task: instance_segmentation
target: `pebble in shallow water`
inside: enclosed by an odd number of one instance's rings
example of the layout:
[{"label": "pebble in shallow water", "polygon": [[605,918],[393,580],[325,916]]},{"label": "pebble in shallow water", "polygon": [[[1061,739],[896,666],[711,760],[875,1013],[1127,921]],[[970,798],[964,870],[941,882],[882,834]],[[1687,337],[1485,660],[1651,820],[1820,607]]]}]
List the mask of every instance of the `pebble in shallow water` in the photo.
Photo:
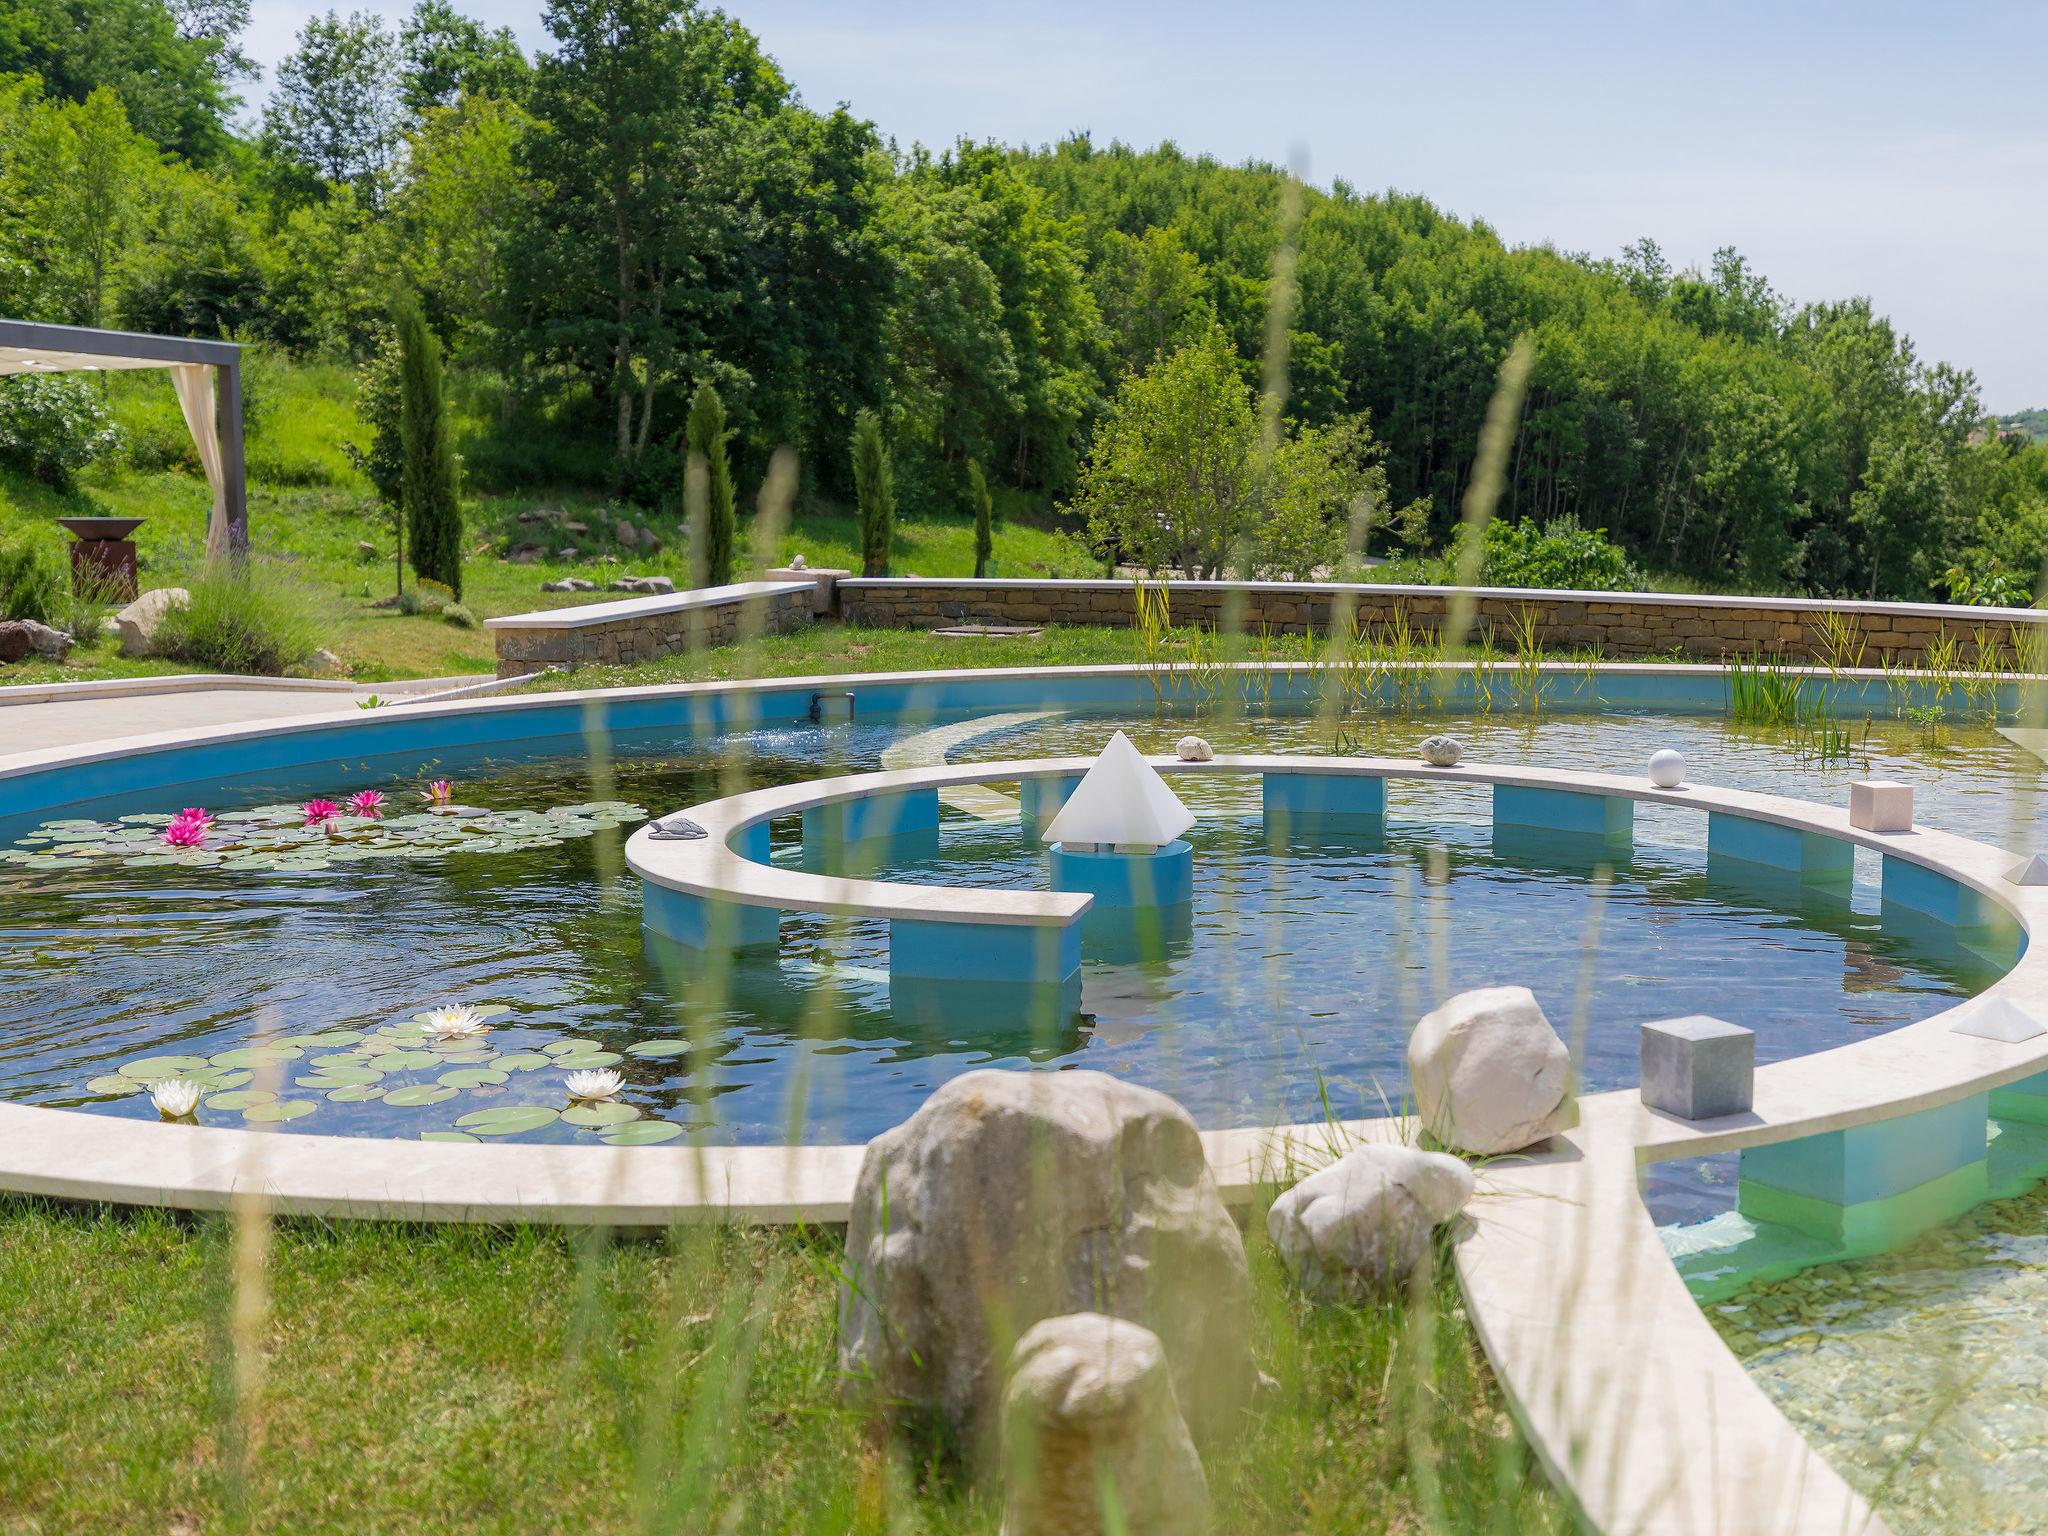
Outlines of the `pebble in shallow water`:
[{"label": "pebble in shallow water", "polygon": [[1859,1263],[1826,1265],[1707,1307],[1708,1316],[1763,1389],[1858,1491],[1869,1497],[1899,1536],[1951,1536],[2040,1531],[2048,1491],[2048,1292],[2048,1188],[2017,1199],[1992,1204],[1896,1253]]}]

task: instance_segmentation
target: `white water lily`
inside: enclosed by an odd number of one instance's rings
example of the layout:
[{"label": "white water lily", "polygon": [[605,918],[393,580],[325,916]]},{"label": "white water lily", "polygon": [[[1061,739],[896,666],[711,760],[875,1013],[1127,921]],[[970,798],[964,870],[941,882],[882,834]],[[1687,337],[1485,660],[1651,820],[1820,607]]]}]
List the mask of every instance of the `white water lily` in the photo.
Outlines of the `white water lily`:
[{"label": "white water lily", "polygon": [[435,1008],[425,1013],[422,1022],[429,1032],[442,1039],[458,1039],[479,1035],[486,1030],[487,1024],[483,1015],[470,1005],[458,1004]]},{"label": "white water lily", "polygon": [[149,1093],[154,1106],[162,1116],[173,1119],[180,1119],[190,1116],[197,1107],[201,1094],[200,1085],[181,1079],[171,1079],[149,1084]]},{"label": "white water lily", "polygon": [[564,1083],[571,1098],[584,1101],[593,1101],[611,1098],[623,1088],[624,1080],[619,1072],[609,1069],[585,1069],[569,1073]]}]

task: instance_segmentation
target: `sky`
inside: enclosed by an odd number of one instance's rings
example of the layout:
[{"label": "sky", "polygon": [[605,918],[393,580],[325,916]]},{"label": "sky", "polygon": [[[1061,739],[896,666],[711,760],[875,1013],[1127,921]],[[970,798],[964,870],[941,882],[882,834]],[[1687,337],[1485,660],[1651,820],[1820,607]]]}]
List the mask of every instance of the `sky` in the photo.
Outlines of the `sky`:
[{"label": "sky", "polygon": [[[1837,0],[1541,0],[1300,1],[1284,8],[1152,0],[1037,0],[1029,6],[970,6],[955,0],[738,0],[727,8],[757,34],[811,106],[845,104],[902,144],[948,145],[959,137],[1041,145],[1078,131],[1143,146],[1169,139],[1191,154],[1297,163],[1312,181],[1422,194],[1459,217],[1483,219],[1510,242],[1610,255],[1647,234],[1678,267],[1704,263],[1731,244],[1795,302],[1865,295],[1915,340],[1921,356],[1971,368],[1995,413],[2048,404],[2048,2],[1995,0],[1973,6]],[[316,6],[301,0],[256,0],[246,48],[269,71]],[[512,29],[530,51],[546,45],[539,5],[528,0],[467,0],[471,15]]]}]

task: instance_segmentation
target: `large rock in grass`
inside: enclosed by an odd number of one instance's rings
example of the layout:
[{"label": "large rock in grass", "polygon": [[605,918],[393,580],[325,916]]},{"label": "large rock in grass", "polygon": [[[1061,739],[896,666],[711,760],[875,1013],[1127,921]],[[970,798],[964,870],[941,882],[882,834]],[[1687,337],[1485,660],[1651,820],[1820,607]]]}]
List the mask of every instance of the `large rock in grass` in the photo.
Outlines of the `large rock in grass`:
[{"label": "large rock in grass", "polygon": [[181,588],[158,588],[144,592],[115,615],[122,655],[143,658],[152,654],[156,635],[165,617],[172,609],[187,606],[190,601],[189,591]]},{"label": "large rock in grass", "polygon": [[[1042,1320],[1027,1331],[1012,1354],[1010,1380],[1003,1399],[1004,1536],[1105,1536],[1114,1529],[1128,1536],[1193,1536],[1207,1528],[1209,1497],[1203,1470],[1178,1405],[1163,1346],[1153,1331],[1100,1313],[1081,1313]],[[1113,1500],[1121,1522],[1105,1519],[1105,1506]]]},{"label": "large rock in grass", "polygon": [[1092,1309],[1136,1322],[1158,1333],[1188,1422],[1204,1438],[1229,1430],[1259,1380],[1248,1344],[1250,1285],[1241,1236],[1220,1200],[1191,1117],[1167,1096],[1094,1072],[981,1070],[941,1086],[910,1119],[869,1143],[854,1194],[847,1238],[848,1276],[840,1295],[840,1362],[852,1385],[895,1412],[941,1420],[977,1460],[991,1451],[1004,1364],[1014,1341],[1043,1318]]},{"label": "large rock in grass", "polygon": [[62,660],[73,646],[73,637],[68,633],[37,621],[24,619],[0,621],[0,663],[18,662],[32,655],[51,660]]},{"label": "large rock in grass", "polygon": [[1267,1221],[1269,1237],[1306,1290],[1331,1299],[1377,1291],[1403,1283],[1429,1253],[1435,1228],[1455,1216],[1474,1192],[1473,1171],[1459,1158],[1397,1145],[1366,1145],[1287,1189],[1270,1208]]},{"label": "large rock in grass", "polygon": [[1462,992],[1419,1020],[1408,1045],[1409,1075],[1421,1124],[1440,1144],[1457,1151],[1485,1155],[1516,1151],[1541,1141],[1577,1122],[1570,1094],[1572,1070],[1569,1052],[1526,987],[1493,987]]}]

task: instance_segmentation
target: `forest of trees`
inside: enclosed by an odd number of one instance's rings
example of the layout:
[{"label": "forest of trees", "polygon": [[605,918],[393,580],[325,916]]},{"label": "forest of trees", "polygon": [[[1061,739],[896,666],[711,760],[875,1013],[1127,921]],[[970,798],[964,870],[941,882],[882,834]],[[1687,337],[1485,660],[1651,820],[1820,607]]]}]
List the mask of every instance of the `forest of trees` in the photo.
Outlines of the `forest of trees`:
[{"label": "forest of trees", "polygon": [[490,439],[462,445],[481,482],[599,484],[650,503],[679,495],[689,404],[706,381],[722,400],[743,495],[779,443],[798,449],[809,495],[852,502],[854,422],[869,410],[884,424],[901,509],[973,516],[979,476],[1057,505],[1075,500],[1094,439],[1126,385],[1188,347],[1221,349],[1250,389],[1284,340],[1284,441],[1350,445],[1343,481],[1410,512],[1373,535],[1418,550],[1448,542],[1504,355],[1526,334],[1534,355],[1499,514],[1603,528],[1639,565],[1716,585],[1916,598],[1974,591],[2002,572],[2035,590],[2048,540],[2048,446],[1991,430],[1970,373],[1923,357],[1864,299],[1791,305],[1732,249],[1701,270],[1676,270],[1650,239],[1610,258],[1506,246],[1484,223],[1454,220],[1420,196],[1293,188],[1283,171],[1071,138],[1051,147],[897,148],[848,108],[812,109],[737,19],[673,0],[554,0],[538,57],[435,0],[397,21],[331,12],[308,23],[252,127],[237,126],[257,83],[237,44],[248,0],[11,0],[0,14],[0,315],[236,338],[357,365],[377,357],[402,294],[415,298],[459,375],[488,383],[497,425]]}]

